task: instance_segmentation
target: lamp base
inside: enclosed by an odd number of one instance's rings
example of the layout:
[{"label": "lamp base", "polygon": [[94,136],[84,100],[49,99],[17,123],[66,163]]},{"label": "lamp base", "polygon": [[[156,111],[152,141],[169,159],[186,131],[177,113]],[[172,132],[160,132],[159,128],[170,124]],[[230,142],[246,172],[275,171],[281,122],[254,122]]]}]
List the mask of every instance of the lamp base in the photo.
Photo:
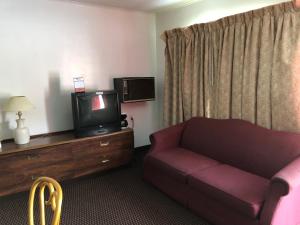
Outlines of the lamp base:
[{"label": "lamp base", "polygon": [[17,124],[17,128],[15,130],[14,140],[16,144],[20,145],[29,143],[30,137],[29,133],[29,129],[26,127],[24,127],[24,119],[18,119],[16,120]]}]

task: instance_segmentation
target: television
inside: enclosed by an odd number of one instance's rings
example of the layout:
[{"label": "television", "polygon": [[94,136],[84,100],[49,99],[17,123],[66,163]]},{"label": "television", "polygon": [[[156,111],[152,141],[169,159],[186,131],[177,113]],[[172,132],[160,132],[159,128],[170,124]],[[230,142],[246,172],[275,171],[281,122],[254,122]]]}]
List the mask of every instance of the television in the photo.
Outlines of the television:
[{"label": "television", "polygon": [[75,134],[77,137],[81,137],[99,135],[105,133],[117,131],[121,129],[121,119],[120,104],[117,91],[111,90],[106,91],[101,91],[78,93],[71,93],[72,104],[73,118]]}]

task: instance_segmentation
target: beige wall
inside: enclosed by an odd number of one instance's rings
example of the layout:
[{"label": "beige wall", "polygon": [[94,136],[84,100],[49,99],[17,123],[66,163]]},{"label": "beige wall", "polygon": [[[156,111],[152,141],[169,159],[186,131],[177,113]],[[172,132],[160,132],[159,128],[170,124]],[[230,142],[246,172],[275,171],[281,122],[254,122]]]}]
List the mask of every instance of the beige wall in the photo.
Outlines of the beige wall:
[{"label": "beige wall", "polygon": [[164,50],[165,46],[164,42],[160,39],[160,35],[166,30],[167,30],[179,27],[184,27],[195,24],[199,23],[203,23],[213,21],[223,17],[244,12],[255,9],[283,2],[286,2],[286,0],[250,0],[246,1],[236,0],[226,0],[228,1],[220,0],[203,0],[198,2],[182,8],[161,12],[156,14],[156,25],[157,43],[156,41],[157,49],[157,86],[158,96],[161,96],[158,100],[158,105],[159,115],[160,127],[162,127],[162,116],[163,98],[162,100],[163,92],[164,61]]},{"label": "beige wall", "polygon": [[[156,52],[155,43],[156,35],[154,14],[99,6],[48,0],[0,0],[0,106],[11,95],[26,95],[35,106],[34,110],[25,113],[26,123],[32,134],[37,134],[70,129],[73,127],[70,94],[73,90],[72,77],[84,74],[87,90],[104,89],[113,89],[112,77],[121,76],[155,76],[156,68]],[[148,137],[151,132],[156,129],[156,102],[148,102],[122,106],[122,111],[127,112],[129,116],[133,116],[135,121],[135,146],[141,146],[149,143]],[[12,138],[12,130],[15,126],[15,115],[11,113],[1,113],[0,120],[1,125],[0,134],[2,139]]]}]

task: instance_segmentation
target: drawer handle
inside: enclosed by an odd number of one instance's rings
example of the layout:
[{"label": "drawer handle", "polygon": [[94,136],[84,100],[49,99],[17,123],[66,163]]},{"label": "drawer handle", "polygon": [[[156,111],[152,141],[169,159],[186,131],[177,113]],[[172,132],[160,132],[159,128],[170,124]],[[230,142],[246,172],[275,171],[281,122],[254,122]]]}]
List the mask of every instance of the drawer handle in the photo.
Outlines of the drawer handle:
[{"label": "drawer handle", "polygon": [[108,159],[104,159],[106,160],[103,160],[100,162],[104,164],[109,162],[111,160]]},{"label": "drawer handle", "polygon": [[31,178],[33,181],[39,178],[39,176],[36,176],[32,175]]},{"label": "drawer handle", "polygon": [[111,143],[109,141],[105,142],[100,141],[100,146],[103,147],[107,146]]},{"label": "drawer handle", "polygon": [[39,156],[37,155],[27,155],[27,160],[33,160],[39,158]]}]

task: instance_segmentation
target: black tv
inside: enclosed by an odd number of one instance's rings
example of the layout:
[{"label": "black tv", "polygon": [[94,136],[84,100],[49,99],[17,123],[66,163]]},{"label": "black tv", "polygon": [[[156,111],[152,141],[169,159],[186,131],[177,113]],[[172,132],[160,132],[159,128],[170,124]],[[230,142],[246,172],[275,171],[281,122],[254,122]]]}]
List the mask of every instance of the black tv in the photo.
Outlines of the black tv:
[{"label": "black tv", "polygon": [[78,137],[82,137],[98,135],[111,132],[117,131],[121,129],[121,119],[120,104],[117,91],[111,90],[107,91],[99,91],[83,93],[71,93],[72,104],[73,118],[75,134]]}]

